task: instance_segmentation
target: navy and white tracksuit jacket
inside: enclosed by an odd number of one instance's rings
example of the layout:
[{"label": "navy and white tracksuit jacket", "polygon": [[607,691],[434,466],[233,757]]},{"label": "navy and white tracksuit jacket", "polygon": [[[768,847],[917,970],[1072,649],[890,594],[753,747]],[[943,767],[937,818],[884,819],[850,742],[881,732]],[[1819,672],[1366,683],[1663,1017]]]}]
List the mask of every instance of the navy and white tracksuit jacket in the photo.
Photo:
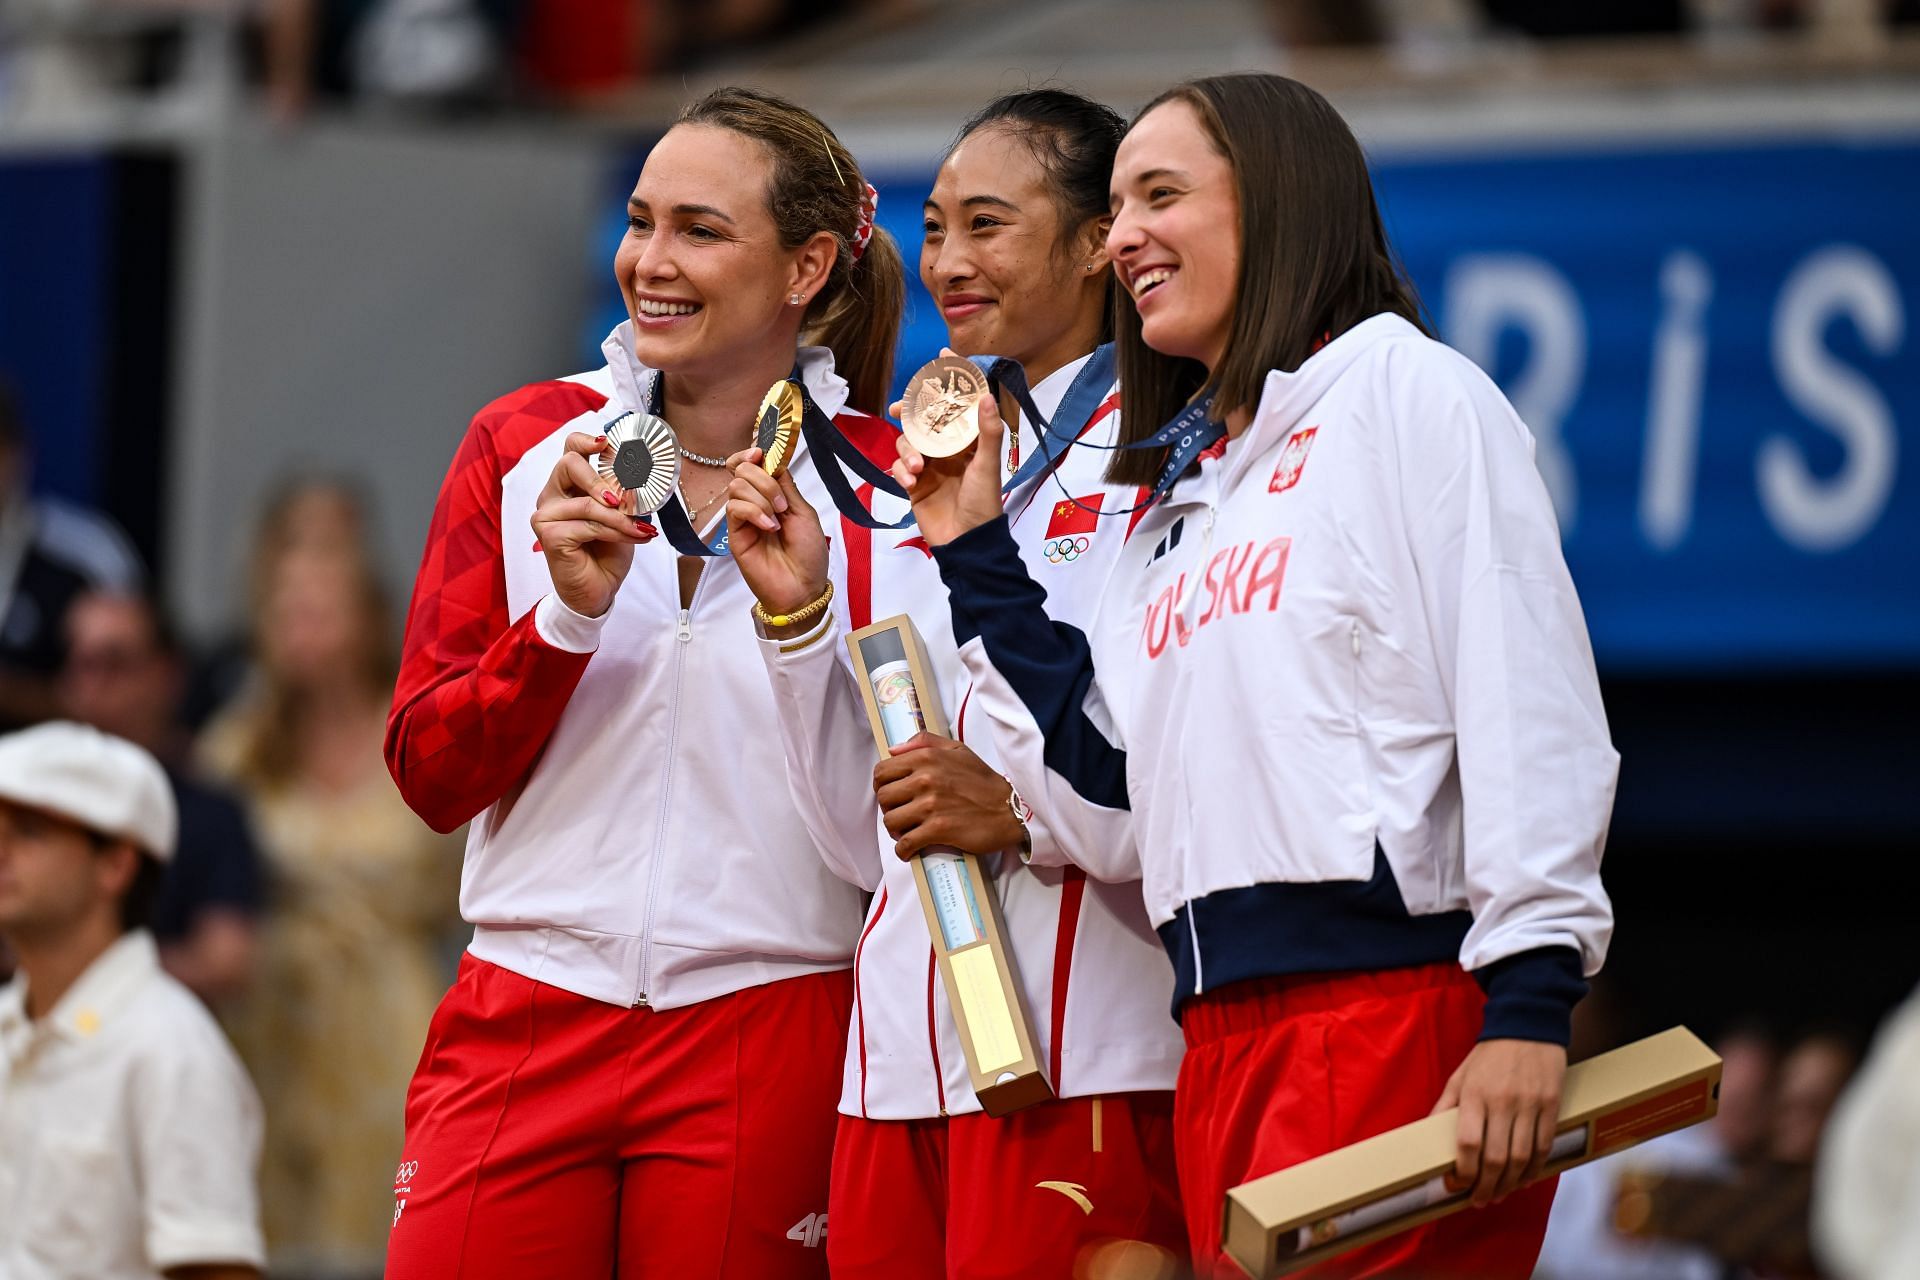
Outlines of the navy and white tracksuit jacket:
[{"label": "navy and white tracksuit jacket", "polygon": [[1142,875],[1148,912],[1176,969],[1175,1002],[1241,979],[1429,964],[1457,957],[1489,994],[1481,1035],[1566,1043],[1570,1010],[1605,957],[1613,916],[1598,874],[1617,774],[1586,630],[1527,429],[1492,382],[1466,359],[1393,315],[1377,315],[1328,343],[1293,372],[1271,372],[1249,429],[1185,476],[1129,537],[1087,631],[1048,619],[1043,597],[998,520],[936,549],[978,708],[996,719],[1004,770],[1053,828],[1055,849],[1103,879]]}]

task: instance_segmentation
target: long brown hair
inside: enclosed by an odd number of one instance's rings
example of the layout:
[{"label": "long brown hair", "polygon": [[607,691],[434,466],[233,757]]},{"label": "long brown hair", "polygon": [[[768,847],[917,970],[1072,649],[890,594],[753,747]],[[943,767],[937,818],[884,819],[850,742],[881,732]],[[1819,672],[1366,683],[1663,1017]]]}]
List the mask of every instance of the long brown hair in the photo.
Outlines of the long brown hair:
[{"label": "long brown hair", "polygon": [[236,708],[235,757],[225,763],[234,778],[249,785],[274,788],[294,781],[301,763],[298,754],[310,701],[284,679],[268,658],[265,631],[272,594],[291,560],[313,553],[289,515],[302,503],[325,500],[340,505],[342,541],[328,543],[324,553],[347,567],[352,603],[359,617],[357,670],[364,689],[373,696],[390,687],[398,669],[391,603],[374,562],[366,503],[354,483],[330,477],[306,477],[281,482],[263,505],[249,576],[249,635],[255,666],[253,685]]},{"label": "long brown hair", "polygon": [[840,248],[826,284],[810,303],[802,325],[803,341],[831,349],[838,373],[848,382],[851,406],[877,415],[889,399],[893,359],[906,296],[904,265],[897,244],[878,226],[856,261],[854,246],[868,184],[856,161],[834,134],[813,113],[777,95],[749,88],[727,87],[714,90],[683,109],[678,122],[725,128],[764,144],[774,161],[767,198],[783,247],[797,248],[823,229],[834,236]]},{"label": "long brown hair", "polygon": [[[1123,404],[1122,442],[1131,443],[1154,433],[1202,389],[1215,393],[1215,416],[1257,405],[1269,370],[1296,370],[1324,338],[1336,337],[1368,317],[1385,312],[1399,315],[1430,335],[1417,293],[1391,253],[1363,153],[1347,124],[1318,92],[1293,80],[1272,74],[1248,73],[1195,79],[1163,92],[1136,115],[1130,129],[1157,106],[1176,101],[1188,103],[1234,174],[1239,200],[1240,261],[1226,352],[1210,378],[1201,363],[1156,352],[1143,340],[1138,310],[1123,295],[1117,308],[1116,343]],[[1161,450],[1116,451],[1107,471],[1109,482],[1132,485],[1152,483],[1165,458]]]}]

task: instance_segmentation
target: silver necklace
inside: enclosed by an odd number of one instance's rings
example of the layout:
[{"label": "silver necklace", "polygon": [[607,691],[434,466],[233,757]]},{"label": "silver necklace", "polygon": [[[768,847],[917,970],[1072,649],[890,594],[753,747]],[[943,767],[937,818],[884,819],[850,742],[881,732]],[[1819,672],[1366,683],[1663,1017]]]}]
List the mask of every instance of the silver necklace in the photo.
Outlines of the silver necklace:
[{"label": "silver necklace", "polygon": [[683,445],[677,445],[680,455],[689,461],[712,468],[726,468],[728,459],[704,455],[689,449]]}]

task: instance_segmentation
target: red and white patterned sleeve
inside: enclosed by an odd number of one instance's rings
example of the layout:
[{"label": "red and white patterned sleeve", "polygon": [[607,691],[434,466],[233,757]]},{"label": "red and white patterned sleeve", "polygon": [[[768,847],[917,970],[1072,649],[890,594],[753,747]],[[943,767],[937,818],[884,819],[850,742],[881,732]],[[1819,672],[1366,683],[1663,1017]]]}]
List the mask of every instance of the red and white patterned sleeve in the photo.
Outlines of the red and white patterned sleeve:
[{"label": "red and white patterned sleeve", "polygon": [[577,383],[551,382],[529,385],[496,401],[477,414],[453,460],[437,500],[408,614],[402,659],[385,739],[385,759],[406,802],[434,830],[447,833],[477,815],[520,782],[538,757],[592,656],[551,645],[535,628],[535,609],[510,623],[505,581],[501,519],[501,480],[527,450],[579,415],[603,405],[602,395]]}]

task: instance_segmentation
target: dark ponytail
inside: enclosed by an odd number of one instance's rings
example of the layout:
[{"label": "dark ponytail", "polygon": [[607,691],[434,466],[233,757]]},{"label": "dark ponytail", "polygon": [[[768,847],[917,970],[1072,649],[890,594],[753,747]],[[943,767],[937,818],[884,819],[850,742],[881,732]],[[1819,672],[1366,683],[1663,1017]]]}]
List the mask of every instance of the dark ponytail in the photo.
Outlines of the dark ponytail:
[{"label": "dark ponytail", "polygon": [[783,247],[797,248],[823,229],[834,236],[840,248],[825,285],[812,301],[802,323],[802,340],[831,349],[838,372],[849,384],[849,405],[867,413],[881,414],[889,397],[893,357],[905,301],[905,273],[899,250],[887,233],[876,227],[856,261],[855,245],[866,210],[867,183],[857,163],[833,133],[813,113],[779,96],[750,88],[730,87],[713,90],[683,110],[677,122],[726,128],[764,144],[774,160],[767,198]]}]

